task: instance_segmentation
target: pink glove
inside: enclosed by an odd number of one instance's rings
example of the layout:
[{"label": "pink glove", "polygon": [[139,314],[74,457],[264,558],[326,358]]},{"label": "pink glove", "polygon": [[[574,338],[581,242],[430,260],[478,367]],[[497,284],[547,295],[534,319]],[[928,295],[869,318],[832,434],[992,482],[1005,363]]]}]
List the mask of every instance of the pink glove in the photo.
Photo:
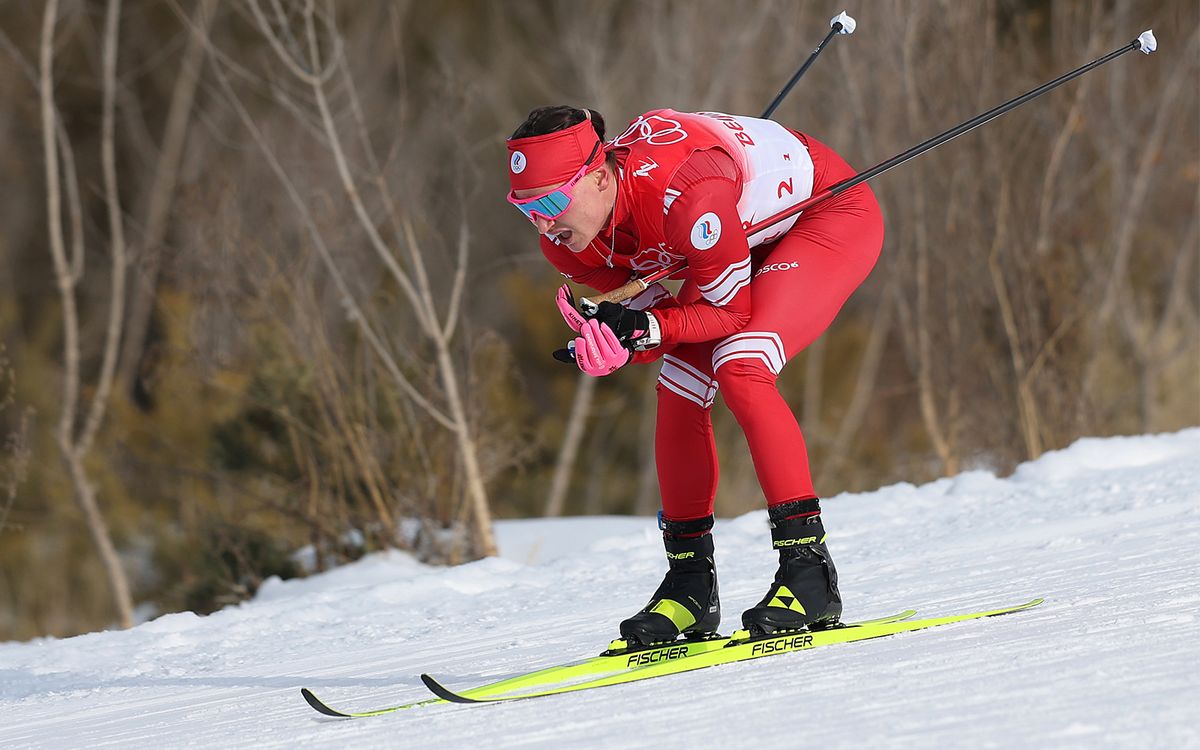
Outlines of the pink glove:
[{"label": "pink glove", "polygon": [[589,319],[583,322],[579,331],[581,335],[574,340],[574,352],[579,369],[590,376],[598,377],[610,374],[628,363],[632,353],[621,344],[616,335],[609,327],[593,319]]},{"label": "pink glove", "polygon": [[567,324],[574,332],[579,333],[584,323],[584,318],[578,310],[576,306],[575,301],[568,285],[564,283],[558,290],[555,300],[556,305]]}]

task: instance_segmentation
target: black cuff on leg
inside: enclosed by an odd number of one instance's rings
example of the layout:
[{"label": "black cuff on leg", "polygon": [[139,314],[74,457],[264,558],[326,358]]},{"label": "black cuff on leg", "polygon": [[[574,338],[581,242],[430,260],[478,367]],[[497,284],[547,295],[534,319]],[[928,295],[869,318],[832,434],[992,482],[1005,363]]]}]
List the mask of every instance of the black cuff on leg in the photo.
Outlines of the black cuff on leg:
[{"label": "black cuff on leg", "polygon": [[711,514],[703,518],[677,521],[663,517],[660,526],[665,538],[674,538],[678,539],[703,536],[709,533],[713,527],[715,519]]},{"label": "black cuff on leg", "polygon": [[823,542],[826,534],[820,514],[819,502],[817,498],[808,498],[782,503],[769,508],[769,513],[773,548],[780,550]]},{"label": "black cuff on leg", "polygon": [[664,544],[668,559],[675,563],[687,560],[698,560],[712,557],[714,553],[714,543],[710,532],[714,523],[714,516],[710,515],[703,518],[679,521],[663,518],[661,522]]},{"label": "black cuff on leg", "polygon": [[768,508],[769,518],[772,526],[791,520],[811,517],[818,518],[820,514],[819,498],[811,498],[792,500],[772,506]]}]

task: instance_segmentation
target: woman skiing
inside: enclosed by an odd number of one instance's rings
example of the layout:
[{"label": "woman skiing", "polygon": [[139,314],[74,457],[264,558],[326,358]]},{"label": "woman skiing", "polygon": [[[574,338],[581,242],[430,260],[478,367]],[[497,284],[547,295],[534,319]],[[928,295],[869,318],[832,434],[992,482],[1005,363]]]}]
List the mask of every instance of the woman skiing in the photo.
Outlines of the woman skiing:
[{"label": "woman skiing", "polygon": [[656,283],[625,304],[602,302],[592,316],[580,313],[566,284],[557,291],[556,306],[576,335],[572,348],[555,354],[593,376],[607,375],[626,365],[663,359],[657,386],[656,456],[663,510],[661,523],[669,570],[646,606],[619,626],[628,642],[646,644],[711,634],[720,626],[720,608],[711,533],[718,469],[710,413],[718,389],[745,434],[767,505],[779,567],[763,600],[742,614],[742,626],[756,633],[830,626],[840,618],[842,605],[801,430],[775,383],[782,366],[826,330],[847,298],[871,272],[883,244],[883,221],[872,191],[863,183],[748,238],[744,230],[855,173],[835,152],[810,136],[765,119],[664,109],[647,112],[606,145],[603,118],[593,110],[554,105],[533,110],[508,141],[510,201],[536,225],[543,254],[567,279],[605,293],[640,275],[686,261],[678,297]]}]

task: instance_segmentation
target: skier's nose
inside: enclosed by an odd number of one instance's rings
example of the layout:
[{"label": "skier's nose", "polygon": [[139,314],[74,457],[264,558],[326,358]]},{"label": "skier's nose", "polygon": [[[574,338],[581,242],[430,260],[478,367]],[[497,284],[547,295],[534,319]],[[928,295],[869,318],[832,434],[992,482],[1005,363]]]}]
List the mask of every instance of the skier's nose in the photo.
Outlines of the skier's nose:
[{"label": "skier's nose", "polygon": [[544,234],[548,233],[554,224],[553,220],[540,217],[535,217],[534,220],[535,225],[539,233]]}]

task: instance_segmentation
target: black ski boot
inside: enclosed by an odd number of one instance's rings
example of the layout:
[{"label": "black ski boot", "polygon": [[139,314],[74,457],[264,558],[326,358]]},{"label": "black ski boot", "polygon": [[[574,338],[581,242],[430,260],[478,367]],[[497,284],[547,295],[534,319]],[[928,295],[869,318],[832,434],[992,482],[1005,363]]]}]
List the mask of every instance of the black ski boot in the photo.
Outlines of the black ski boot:
[{"label": "black ski boot", "polygon": [[705,518],[687,521],[662,520],[663,538],[670,569],[646,606],[637,614],[619,624],[621,636],[631,646],[673,641],[681,635],[694,639],[702,639],[715,633],[720,623],[720,609],[717,580],[713,558],[714,546],[710,532],[715,519],[711,515]]},{"label": "black ski boot", "polygon": [[755,635],[805,628],[822,629],[837,624],[842,612],[842,604],[837,585],[837,572],[825,541],[826,534],[821,520],[818,500],[814,498],[785,503],[769,509],[774,549],[779,551],[780,563],[773,582],[760,603],[742,614],[743,627]]}]

